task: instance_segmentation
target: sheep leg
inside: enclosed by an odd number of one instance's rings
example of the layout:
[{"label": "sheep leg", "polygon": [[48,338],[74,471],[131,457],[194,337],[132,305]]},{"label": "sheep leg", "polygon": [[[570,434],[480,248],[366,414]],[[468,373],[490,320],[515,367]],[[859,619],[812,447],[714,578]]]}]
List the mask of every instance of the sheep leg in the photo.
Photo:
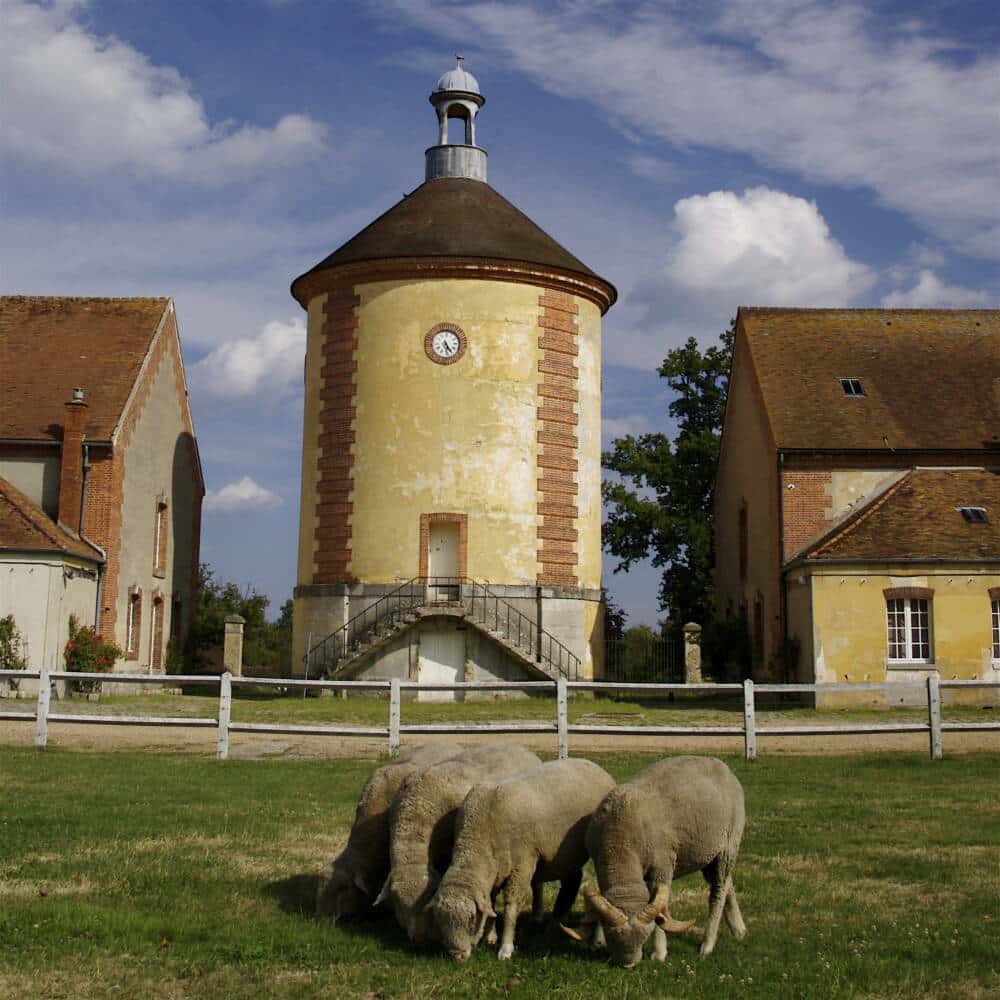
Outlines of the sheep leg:
[{"label": "sheep leg", "polygon": [[[491,947],[495,946],[498,940],[498,936],[496,926],[496,917],[488,917],[484,928],[485,934],[486,944]],[[497,895],[496,891],[492,891],[490,896],[491,906],[495,913]]]},{"label": "sheep leg", "polygon": [[668,952],[668,944],[666,932],[658,926],[655,926],[653,932],[653,951],[652,956],[654,960],[661,962],[666,960]]},{"label": "sheep leg", "polygon": [[728,877],[726,885],[726,899],[724,909],[725,920],[733,933],[740,941],[747,936],[747,929],[742,917],[739,905],[737,901],[731,877]]},{"label": "sheep leg", "polygon": [[728,895],[727,890],[728,875],[730,866],[725,859],[720,856],[702,871],[710,886],[709,907],[709,916],[705,931],[705,936],[700,949],[701,956],[706,957],[712,953],[716,943],[724,906]]},{"label": "sheep leg", "polygon": [[538,924],[543,923],[545,914],[544,897],[544,884],[541,880],[532,881],[532,921]]},{"label": "sheep leg", "polygon": [[573,872],[560,882],[560,888],[553,909],[553,919],[560,920],[569,913],[576,898],[583,878],[583,872],[582,869]]},{"label": "sheep leg", "polygon": [[521,902],[527,894],[528,880],[522,877],[520,872],[515,872],[508,879],[504,890],[505,902],[501,935],[501,945],[498,951],[498,958],[502,960],[510,959],[514,951],[514,941],[517,919]]}]

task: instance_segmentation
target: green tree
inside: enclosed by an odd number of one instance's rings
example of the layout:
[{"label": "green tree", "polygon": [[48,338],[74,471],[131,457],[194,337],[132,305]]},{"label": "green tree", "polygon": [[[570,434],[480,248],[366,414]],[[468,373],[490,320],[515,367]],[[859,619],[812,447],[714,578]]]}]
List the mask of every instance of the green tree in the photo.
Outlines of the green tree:
[{"label": "green tree", "polygon": [[290,661],[292,600],[288,599],[282,607],[278,621],[272,624],[265,616],[270,603],[267,597],[258,593],[251,587],[241,590],[235,583],[217,580],[211,567],[206,564],[199,564],[196,622],[192,640],[195,649],[206,649],[223,645],[225,618],[230,615],[239,615],[245,619],[244,638],[244,664],[267,668],[286,668]]},{"label": "green tree", "polygon": [[668,407],[669,416],[676,421],[677,433],[673,440],[661,432],[615,439],[612,450],[602,455],[603,467],[616,475],[604,481],[602,491],[608,514],[603,529],[604,548],[618,559],[615,573],[647,557],[663,571],[659,591],[659,605],[667,614],[666,629],[675,633],[686,621],[708,622],[713,614],[714,539],[713,494],[735,331],[735,319],[720,337],[720,344],[701,352],[694,337],[669,353],[657,371],[675,393]]}]

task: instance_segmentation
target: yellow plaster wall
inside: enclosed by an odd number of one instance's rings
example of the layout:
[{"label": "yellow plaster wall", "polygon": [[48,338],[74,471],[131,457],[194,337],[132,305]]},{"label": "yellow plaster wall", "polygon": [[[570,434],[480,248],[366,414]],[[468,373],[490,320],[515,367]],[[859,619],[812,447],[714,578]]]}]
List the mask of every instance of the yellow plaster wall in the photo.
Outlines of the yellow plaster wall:
[{"label": "yellow plaster wall", "polygon": [[[385,583],[418,575],[420,513],[453,511],[468,514],[468,576],[497,582],[534,584],[537,572],[537,409],[539,288],[504,282],[435,279],[423,281],[381,282],[357,286],[360,293],[352,545],[352,573],[365,582]],[[454,322],[468,337],[467,353],[454,365],[435,365],[424,353],[424,336],[433,325]]]},{"label": "yellow plaster wall", "polygon": [[907,473],[908,469],[834,469],[831,474],[830,490],[831,496],[830,516],[835,517],[845,512],[848,507],[872,493],[879,487],[885,488],[891,482],[899,479]]},{"label": "yellow plaster wall", "polygon": [[318,441],[320,432],[322,345],[324,314],[327,294],[317,296],[310,301],[307,316],[307,340],[304,370],[304,404],[302,458],[302,476],[300,498],[300,521],[297,583],[308,584],[313,580],[318,471],[317,464],[319,449]]},{"label": "yellow plaster wall", "polygon": [[[738,613],[741,602],[745,603],[748,619],[752,629],[754,600],[758,592],[763,596],[764,646],[764,667],[768,665],[774,648],[776,621],[779,614],[776,476],[774,451],[770,448],[765,418],[751,387],[751,370],[744,338],[738,336],[727,405],[724,448],[717,477],[716,498],[716,615],[723,618],[731,601],[734,615]],[[747,500],[748,522],[747,581],[740,581],[738,518],[741,500]],[[755,677],[763,676],[755,669]]]},{"label": "yellow plaster wall", "polygon": [[918,576],[902,567],[870,574],[860,570],[813,569],[812,576],[812,600],[817,682],[874,681],[901,679],[906,671],[894,666],[887,670],[887,630],[884,588],[905,586],[928,587],[934,592],[931,606],[933,665],[914,665],[915,673],[924,673],[929,666],[937,670],[942,679],[981,679],[1000,680],[1000,671],[992,666],[989,588],[1000,586],[1000,575],[970,571],[968,566],[944,566]]},{"label": "yellow plaster wall", "polygon": [[[602,559],[601,536],[601,315],[597,306],[585,299],[577,298],[579,355],[577,361],[579,371],[578,436],[578,499],[579,507],[577,552],[578,556],[578,579],[581,587],[598,588],[601,584]],[[592,616],[587,619],[587,635],[591,634]]]}]

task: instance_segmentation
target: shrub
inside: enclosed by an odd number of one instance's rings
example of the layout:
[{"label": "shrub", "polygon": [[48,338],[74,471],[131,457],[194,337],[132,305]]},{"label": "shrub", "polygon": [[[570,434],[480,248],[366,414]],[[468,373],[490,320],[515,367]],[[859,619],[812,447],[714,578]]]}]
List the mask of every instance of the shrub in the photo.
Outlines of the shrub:
[{"label": "shrub", "polygon": [[712,621],[705,625],[702,635],[702,661],[703,675],[719,683],[742,681],[752,675],[752,650],[749,626],[745,612],[735,618]]},{"label": "shrub", "polygon": [[[23,647],[21,634],[16,625],[13,615],[8,615],[0,619],[0,670],[24,670],[27,666],[27,662],[22,652]],[[10,689],[16,691],[18,687],[18,681],[13,678],[6,678],[6,684]]]},{"label": "shrub", "polygon": [[[112,670],[115,662],[125,654],[113,641],[100,637],[94,628],[89,626],[81,627],[75,615],[69,617],[69,636],[64,653],[64,660],[67,671],[83,673],[106,673]],[[100,681],[72,681],[73,690],[83,693],[100,690]]]}]

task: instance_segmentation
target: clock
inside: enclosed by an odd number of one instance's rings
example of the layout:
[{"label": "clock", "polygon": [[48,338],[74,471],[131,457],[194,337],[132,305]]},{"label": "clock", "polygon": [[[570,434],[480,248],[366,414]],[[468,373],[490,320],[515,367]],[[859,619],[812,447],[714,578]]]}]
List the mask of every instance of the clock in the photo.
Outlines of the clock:
[{"label": "clock", "polygon": [[454,323],[439,323],[428,331],[424,339],[424,347],[425,353],[430,360],[438,364],[444,365],[453,364],[463,356],[467,347],[467,339],[465,333]]}]

